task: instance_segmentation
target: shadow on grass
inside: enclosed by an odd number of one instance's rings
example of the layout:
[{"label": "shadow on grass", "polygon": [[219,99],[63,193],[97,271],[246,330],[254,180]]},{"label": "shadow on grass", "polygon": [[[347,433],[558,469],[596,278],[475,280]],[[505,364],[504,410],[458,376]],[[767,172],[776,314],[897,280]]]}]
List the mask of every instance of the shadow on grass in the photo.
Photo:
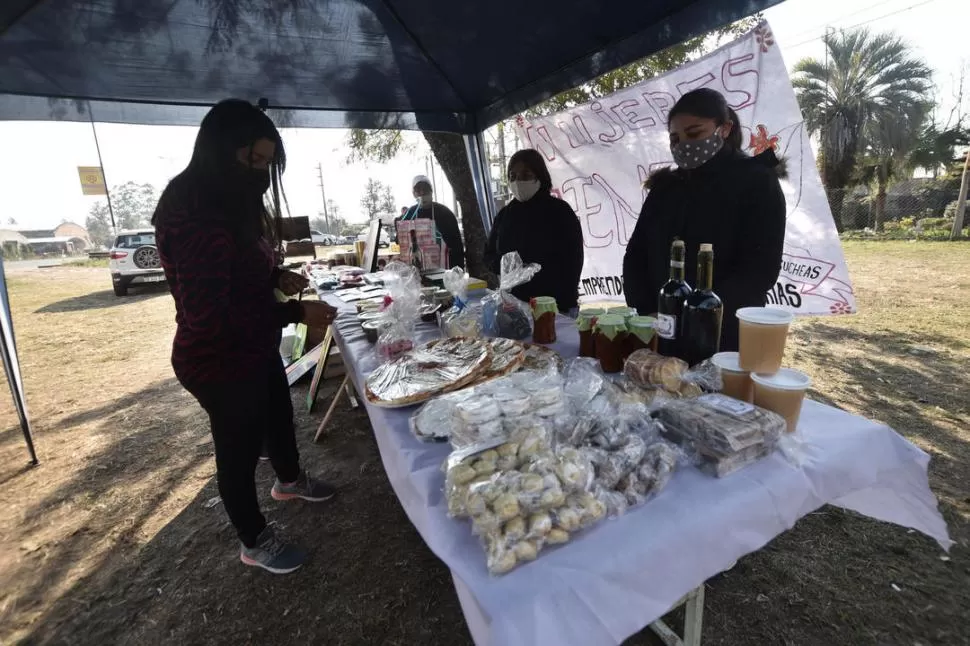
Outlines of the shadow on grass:
[{"label": "shadow on grass", "polygon": [[[154,423],[137,433],[150,440],[133,455],[121,438],[83,469],[90,475],[104,475],[104,482],[93,482],[81,474],[56,496],[67,498],[83,487],[94,501],[109,493],[110,483],[156,477],[150,495],[133,497],[134,519],[126,523],[117,548],[108,551],[33,621],[24,644],[269,643],[466,645],[471,643],[448,571],[426,547],[406,517],[387,481],[366,415],[341,405],[332,421],[331,432],[319,446],[310,442],[322,410],[310,420],[303,405],[305,388],[293,389],[303,464],[336,484],[341,491],[334,501],[320,505],[275,502],[267,495],[274,477],[270,465],[261,463],[256,472],[261,502],[266,518],[309,549],[310,561],[297,573],[280,577],[239,564],[238,543],[222,504],[208,505],[218,494],[214,477],[206,476],[171,521],[142,546],[134,540],[139,529],[188,472],[212,458],[207,433],[171,438],[168,430]],[[73,557],[87,543],[105,538],[85,531],[73,547],[61,547],[55,558],[45,562],[34,595],[62,578]],[[332,378],[321,390],[321,401],[328,400],[341,380]],[[134,403],[123,416],[133,418],[140,410]]]},{"label": "shadow on grass", "polygon": [[141,286],[130,287],[129,295],[122,297],[116,296],[111,289],[69,298],[46,305],[38,309],[35,313],[62,313],[106,309],[155,298],[169,293],[166,283],[157,283]]}]

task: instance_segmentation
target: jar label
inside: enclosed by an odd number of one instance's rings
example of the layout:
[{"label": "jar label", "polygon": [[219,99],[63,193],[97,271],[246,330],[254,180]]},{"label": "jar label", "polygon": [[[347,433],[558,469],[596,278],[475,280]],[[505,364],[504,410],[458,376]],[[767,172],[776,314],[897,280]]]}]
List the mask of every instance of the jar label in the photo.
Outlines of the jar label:
[{"label": "jar label", "polygon": [[655,328],[660,338],[671,340],[676,338],[677,320],[676,316],[660,313],[658,316]]},{"label": "jar label", "polygon": [[697,402],[701,402],[710,407],[738,418],[742,418],[756,409],[752,404],[719,394],[707,394],[697,398]]}]

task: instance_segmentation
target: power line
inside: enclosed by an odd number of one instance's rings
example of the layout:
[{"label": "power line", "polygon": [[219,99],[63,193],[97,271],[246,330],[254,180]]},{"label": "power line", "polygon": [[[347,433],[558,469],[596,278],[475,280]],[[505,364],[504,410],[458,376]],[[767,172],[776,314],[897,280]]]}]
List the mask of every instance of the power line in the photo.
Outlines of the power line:
[{"label": "power line", "polygon": [[[895,11],[848,26],[840,28],[840,31],[850,30],[886,18],[929,4],[938,0],[924,0],[924,1]],[[793,45],[788,46],[788,48],[793,48],[819,40],[822,40],[826,37],[823,35],[802,41]]]},{"label": "power line", "polygon": [[825,29],[834,22],[838,22],[867,11],[886,4],[892,0],[881,0],[881,1],[873,4],[866,7],[841,16],[800,32],[796,34],[792,37],[792,40],[814,32],[818,29]]}]

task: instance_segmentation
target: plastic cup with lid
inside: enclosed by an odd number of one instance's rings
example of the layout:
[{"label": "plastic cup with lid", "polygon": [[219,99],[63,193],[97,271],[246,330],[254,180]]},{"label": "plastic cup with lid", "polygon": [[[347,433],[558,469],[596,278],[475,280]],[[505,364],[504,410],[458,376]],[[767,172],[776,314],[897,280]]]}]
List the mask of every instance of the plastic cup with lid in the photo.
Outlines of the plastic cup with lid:
[{"label": "plastic cup with lid", "polygon": [[739,360],[741,369],[749,372],[763,374],[772,374],[778,371],[782,364],[789,328],[793,318],[792,313],[781,309],[762,307],[748,307],[737,310],[736,316],[739,320]]},{"label": "plastic cup with lid", "polygon": [[806,391],[811,387],[811,379],[803,373],[794,369],[784,368],[771,375],[752,374],[751,378],[754,388],[754,405],[777,413],[786,419],[788,433],[795,433]]},{"label": "plastic cup with lid", "polygon": [[720,370],[722,381],[722,394],[742,401],[753,402],[753,384],[750,373],[740,367],[739,352],[722,352],[714,355],[711,360]]}]

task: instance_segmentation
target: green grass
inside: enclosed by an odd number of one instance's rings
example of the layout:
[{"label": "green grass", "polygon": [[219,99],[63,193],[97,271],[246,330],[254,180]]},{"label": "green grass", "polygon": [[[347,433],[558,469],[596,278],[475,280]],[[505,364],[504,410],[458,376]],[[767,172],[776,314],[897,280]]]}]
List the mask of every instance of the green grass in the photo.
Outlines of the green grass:
[{"label": "green grass", "polygon": [[63,263],[63,266],[68,267],[102,268],[107,268],[109,265],[109,260],[106,258],[86,258],[82,259],[78,259]]}]

